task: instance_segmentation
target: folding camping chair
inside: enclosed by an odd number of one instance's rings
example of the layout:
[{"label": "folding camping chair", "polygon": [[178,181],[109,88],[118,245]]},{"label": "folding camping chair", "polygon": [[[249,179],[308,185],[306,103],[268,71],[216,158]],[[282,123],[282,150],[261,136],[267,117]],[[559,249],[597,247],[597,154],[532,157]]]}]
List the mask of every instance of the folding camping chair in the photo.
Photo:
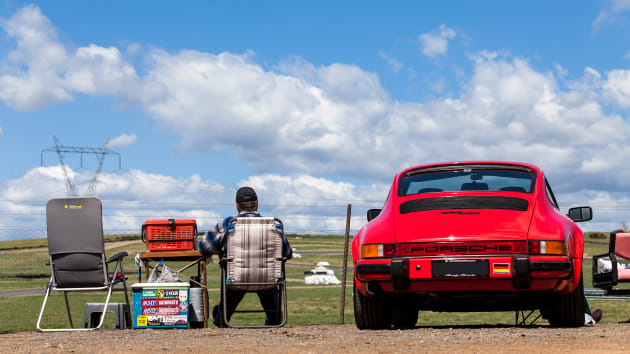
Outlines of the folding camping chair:
[{"label": "folding camping chair", "polygon": [[593,256],[592,270],[593,276],[593,286],[604,290],[606,296],[630,296],[630,289],[612,288],[621,282],[630,282],[630,269],[625,268],[621,269],[618,268],[617,256],[626,261],[630,260],[630,232],[622,233],[614,233],[610,233],[609,249],[608,253]]},{"label": "folding camping chair", "polygon": [[[221,311],[223,323],[232,328],[256,328],[283,327],[287,321],[287,307],[285,269],[286,258],[283,257],[283,242],[282,237],[275,224],[282,226],[282,222],[278,219],[270,217],[237,217],[234,231],[227,235],[225,251],[220,261],[222,272],[221,295]],[[274,289],[280,297],[275,313],[280,312],[281,323],[269,325],[237,326],[230,324],[227,314],[227,289],[249,292]],[[233,313],[266,313],[272,311],[258,310],[240,310]]]},{"label": "folding camping chair", "polygon": [[[122,265],[123,258],[127,256],[127,252],[120,252],[106,260],[105,255],[102,221],[102,205],[99,199],[92,197],[85,198],[67,198],[51,199],[47,204],[46,208],[49,257],[49,262],[51,269],[51,277],[47,287],[42,307],[37,322],[37,330],[42,331],[71,331],[99,329],[103,324],[114,284],[122,282],[124,288],[126,304],[130,309],[127,293],[126,278]],[[98,326],[94,328],[74,328],[70,311],[67,293],[81,291],[102,291],[107,291],[107,295],[100,318]],[[71,328],[42,329],[40,324],[49,296],[54,291],[63,292],[69,320]],[[108,264],[116,261],[113,276],[109,277]],[[131,323],[130,317],[127,323]]]}]

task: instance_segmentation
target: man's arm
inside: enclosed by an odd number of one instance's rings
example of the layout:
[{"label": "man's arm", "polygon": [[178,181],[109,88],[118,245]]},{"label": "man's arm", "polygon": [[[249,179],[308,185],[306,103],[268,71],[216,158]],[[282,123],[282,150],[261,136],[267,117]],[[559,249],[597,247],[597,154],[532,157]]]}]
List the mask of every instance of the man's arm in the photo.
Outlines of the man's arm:
[{"label": "man's arm", "polygon": [[289,243],[284,233],[283,227],[282,223],[275,222],[275,226],[279,233],[281,234],[283,242],[283,256],[287,259],[291,259],[292,257],[292,248]]},{"label": "man's arm", "polygon": [[202,238],[199,242],[199,250],[202,254],[207,255],[218,254],[223,248],[225,244],[225,235],[233,228],[232,221],[233,217],[229,217],[225,219],[224,218],[223,222],[218,224],[211,230],[205,235]]}]

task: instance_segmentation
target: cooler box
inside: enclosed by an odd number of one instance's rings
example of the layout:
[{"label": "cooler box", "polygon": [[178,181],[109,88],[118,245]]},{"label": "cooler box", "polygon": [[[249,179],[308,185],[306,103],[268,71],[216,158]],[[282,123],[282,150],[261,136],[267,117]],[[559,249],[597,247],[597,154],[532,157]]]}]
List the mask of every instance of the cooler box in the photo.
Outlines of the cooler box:
[{"label": "cooler box", "polygon": [[133,328],[188,328],[189,300],[189,293],[190,283],[137,283],[132,285],[133,309]]},{"label": "cooler box", "polygon": [[197,234],[196,219],[155,219],[153,220],[146,220],[142,227],[142,240],[146,243],[148,251],[183,250],[193,250],[194,246],[194,240]]}]

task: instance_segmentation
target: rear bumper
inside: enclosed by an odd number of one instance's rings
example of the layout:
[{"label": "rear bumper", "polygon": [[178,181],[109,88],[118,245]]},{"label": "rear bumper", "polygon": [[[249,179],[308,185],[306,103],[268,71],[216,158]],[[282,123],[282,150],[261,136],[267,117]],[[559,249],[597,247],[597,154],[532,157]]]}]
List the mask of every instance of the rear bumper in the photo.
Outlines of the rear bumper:
[{"label": "rear bumper", "polygon": [[[559,281],[569,279],[573,273],[573,262],[569,257],[561,256],[536,256],[522,255],[520,256],[504,256],[472,258],[468,257],[438,258],[434,257],[418,258],[366,259],[358,260],[355,266],[355,274],[357,279],[362,282],[379,282],[383,290],[398,291],[459,291],[482,290],[505,291],[528,290],[552,290],[558,285]],[[449,263],[463,262],[459,269],[465,269],[459,274],[446,274],[437,270],[438,263]],[[477,273],[465,274],[466,270],[478,263],[483,268],[488,270]]]}]

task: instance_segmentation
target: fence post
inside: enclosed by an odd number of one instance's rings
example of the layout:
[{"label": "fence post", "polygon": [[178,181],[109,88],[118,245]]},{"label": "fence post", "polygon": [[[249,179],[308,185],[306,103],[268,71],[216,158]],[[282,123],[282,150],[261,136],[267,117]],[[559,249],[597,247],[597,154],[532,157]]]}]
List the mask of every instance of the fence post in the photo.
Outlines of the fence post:
[{"label": "fence post", "polygon": [[341,292],[340,309],[339,320],[339,324],[344,324],[345,297],[346,283],[347,266],[348,250],[349,236],[350,228],[351,208],[351,204],[348,204],[347,208],[346,225],[345,235],[344,248],[343,267],[341,285],[342,285]]}]

